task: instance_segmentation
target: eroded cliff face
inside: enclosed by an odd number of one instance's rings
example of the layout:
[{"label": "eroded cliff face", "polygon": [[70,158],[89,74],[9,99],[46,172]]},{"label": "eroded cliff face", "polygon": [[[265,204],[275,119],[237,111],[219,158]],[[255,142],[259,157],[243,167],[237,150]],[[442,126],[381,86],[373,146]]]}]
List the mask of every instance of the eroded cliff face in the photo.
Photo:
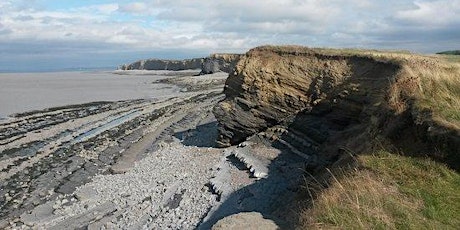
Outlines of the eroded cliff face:
[{"label": "eroded cliff face", "polygon": [[214,108],[214,112],[219,122],[220,136],[218,141],[221,146],[226,146],[240,142],[249,136],[278,124],[292,123],[293,120],[308,119],[301,115],[315,116],[318,118],[311,122],[311,127],[298,127],[306,133],[316,125],[319,127],[310,132],[317,133],[311,136],[321,138],[332,129],[342,129],[350,123],[371,118],[362,114],[373,110],[373,104],[381,102],[388,87],[388,77],[394,76],[398,70],[398,66],[361,57],[341,56],[340,55],[332,56],[322,54],[306,48],[291,47],[260,47],[253,49],[246,54],[237,65],[235,71],[230,73],[224,92],[227,98]]},{"label": "eroded cliff face", "polygon": [[[413,106],[414,96],[420,86],[420,79],[414,73],[414,65],[369,55],[345,54],[294,46],[275,47],[270,45],[253,49],[243,56],[227,79],[224,91],[226,98],[213,109],[219,124],[219,132],[218,145],[223,147],[240,143],[251,135],[258,134],[283,143],[301,154],[316,154],[320,151],[323,156],[336,157],[338,153],[350,151],[357,152],[371,148],[376,140],[390,143],[398,149],[405,149],[410,154],[423,152],[448,163],[453,167],[458,167],[458,149],[460,145],[459,130],[449,128],[433,121],[431,111],[422,111]],[[438,149],[442,148],[444,152],[440,157]]]}]

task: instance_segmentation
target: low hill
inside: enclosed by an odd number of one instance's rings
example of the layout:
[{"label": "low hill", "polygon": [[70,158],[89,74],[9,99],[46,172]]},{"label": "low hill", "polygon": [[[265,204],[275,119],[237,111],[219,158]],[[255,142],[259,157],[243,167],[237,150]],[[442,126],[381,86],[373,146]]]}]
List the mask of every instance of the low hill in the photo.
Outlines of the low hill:
[{"label": "low hill", "polygon": [[460,204],[459,190],[460,148],[460,64],[437,57],[408,54],[361,50],[314,49],[297,46],[265,46],[252,49],[244,55],[230,74],[224,92],[227,97],[214,108],[214,113],[219,123],[219,144],[223,146],[236,145],[252,135],[262,132],[300,154],[309,155],[312,160],[304,191],[299,193],[298,203],[292,205],[291,216],[300,228],[343,228],[347,229],[392,228],[455,228],[459,226]]},{"label": "low hill", "polygon": [[460,50],[454,50],[452,51],[447,51],[439,52],[436,54],[451,55],[460,55]]}]

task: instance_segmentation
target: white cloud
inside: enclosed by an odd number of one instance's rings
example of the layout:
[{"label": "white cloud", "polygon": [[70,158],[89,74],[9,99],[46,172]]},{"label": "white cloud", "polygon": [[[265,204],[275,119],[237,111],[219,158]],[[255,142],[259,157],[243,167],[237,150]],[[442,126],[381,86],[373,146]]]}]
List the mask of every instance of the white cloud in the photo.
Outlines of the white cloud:
[{"label": "white cloud", "polygon": [[348,3],[353,5],[354,6],[358,8],[367,9],[371,8],[373,5],[373,3],[371,1],[367,0],[350,0]]},{"label": "white cloud", "polygon": [[92,11],[93,14],[94,12],[94,11],[98,13],[105,14],[110,14],[118,10],[119,9],[119,5],[116,3],[112,4],[109,4],[95,5],[87,7],[82,7],[84,8],[77,9],[77,11]]},{"label": "white cloud", "polygon": [[[251,23],[255,24],[272,23],[279,23],[283,21],[305,23],[311,23],[310,27],[320,27],[339,16],[341,11],[339,6],[331,4],[331,1],[306,0],[307,1],[287,0],[256,0],[248,1],[244,0],[226,1],[219,1],[205,0],[193,5],[189,4],[180,4],[170,8],[166,8],[158,14],[158,18],[165,20],[181,21],[188,22],[192,21],[203,22],[209,24],[230,22],[235,23],[235,27],[238,26],[244,30],[246,24]],[[157,0],[151,7],[160,7]]]},{"label": "white cloud", "polygon": [[396,18],[406,22],[427,27],[438,27],[447,26],[455,24],[460,25],[460,0],[440,0],[438,1],[433,1],[429,2],[425,1],[415,1],[414,4],[415,8],[401,11],[397,12]]},{"label": "white cloud", "polygon": [[128,13],[145,14],[150,12],[150,10],[148,6],[145,3],[141,2],[136,2],[132,3],[126,4],[120,6],[119,9],[120,12]]},{"label": "white cloud", "polygon": [[[285,44],[292,43],[313,46],[342,46],[378,48],[404,48],[409,43],[414,45],[409,48],[416,50],[435,50],[424,43],[437,45],[436,49],[443,46],[448,47],[460,39],[460,32],[456,32],[460,24],[460,0],[437,0],[433,1],[391,0],[382,1],[359,0],[249,0],[202,0],[198,1],[180,0],[139,0],[135,2],[121,1],[108,4],[99,4],[67,9],[33,5],[40,1],[10,0],[0,0],[0,45],[18,41],[25,42],[20,46],[31,46],[31,49],[19,49],[18,52],[26,52],[48,43],[51,49],[60,50],[57,46],[61,45],[67,48],[72,44],[92,44],[83,50],[97,49],[111,51],[120,48],[138,51],[157,50],[168,48],[194,50],[201,53],[216,51],[242,52],[254,46],[265,44]],[[8,49],[11,54],[15,51]]]}]

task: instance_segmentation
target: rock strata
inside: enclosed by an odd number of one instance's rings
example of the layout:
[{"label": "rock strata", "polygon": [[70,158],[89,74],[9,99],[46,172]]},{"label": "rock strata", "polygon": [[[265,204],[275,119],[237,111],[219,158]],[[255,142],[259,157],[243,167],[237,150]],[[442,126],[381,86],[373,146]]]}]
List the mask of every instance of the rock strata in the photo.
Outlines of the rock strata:
[{"label": "rock strata", "polygon": [[[234,72],[229,73],[224,92],[227,98],[215,107],[214,112],[220,124],[220,130],[219,145],[226,146],[241,142],[249,136],[273,126],[294,119],[297,114],[302,111],[310,111],[315,107],[319,108],[317,113],[327,114],[333,104],[340,112],[342,107],[346,107],[347,113],[339,112],[334,112],[330,115],[339,123],[350,116],[355,115],[359,117],[364,100],[375,100],[379,98],[359,97],[358,94],[371,93],[380,94],[384,76],[392,76],[398,68],[394,66],[362,57],[338,56],[330,56],[322,54],[307,48],[290,46],[288,47],[260,47],[250,50],[237,64]],[[362,85],[358,88],[361,79],[365,79],[366,85]],[[319,140],[321,135],[317,133]]]},{"label": "rock strata", "polygon": [[[410,143],[417,143],[418,148],[430,151],[430,155],[456,168],[460,143],[456,130],[433,120],[429,112],[420,110],[414,102],[422,86],[420,67],[442,71],[442,67],[435,61],[427,57],[408,56],[394,59],[394,54],[374,52],[348,52],[339,50],[317,49],[295,46],[264,46],[252,49],[242,57],[227,79],[224,90],[226,98],[214,107],[213,111],[218,121],[219,130],[218,145],[223,147],[241,143],[249,137],[263,131],[268,137],[286,146],[298,155],[307,157],[320,153],[323,158],[314,161],[326,163],[332,161],[338,154],[351,151],[359,152],[371,147],[371,142],[377,138],[381,138],[401,148],[407,145],[401,137],[412,138]],[[436,156],[436,149],[443,149],[446,153],[445,157]]]}]

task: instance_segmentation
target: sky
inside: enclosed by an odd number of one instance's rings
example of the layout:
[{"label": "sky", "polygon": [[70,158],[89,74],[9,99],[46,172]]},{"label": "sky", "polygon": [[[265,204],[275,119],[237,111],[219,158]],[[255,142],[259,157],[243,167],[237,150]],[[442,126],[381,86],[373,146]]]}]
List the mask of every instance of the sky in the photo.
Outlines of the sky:
[{"label": "sky", "polygon": [[79,68],[115,67],[121,64],[147,58],[179,59],[206,56],[211,53],[220,52],[242,53],[256,46],[271,44],[277,45],[292,44],[314,47],[389,49],[401,49],[419,53],[432,53],[445,50],[460,49],[460,0],[258,0],[142,0],[138,1],[116,0],[0,0],[0,72],[15,71],[40,71]]}]

